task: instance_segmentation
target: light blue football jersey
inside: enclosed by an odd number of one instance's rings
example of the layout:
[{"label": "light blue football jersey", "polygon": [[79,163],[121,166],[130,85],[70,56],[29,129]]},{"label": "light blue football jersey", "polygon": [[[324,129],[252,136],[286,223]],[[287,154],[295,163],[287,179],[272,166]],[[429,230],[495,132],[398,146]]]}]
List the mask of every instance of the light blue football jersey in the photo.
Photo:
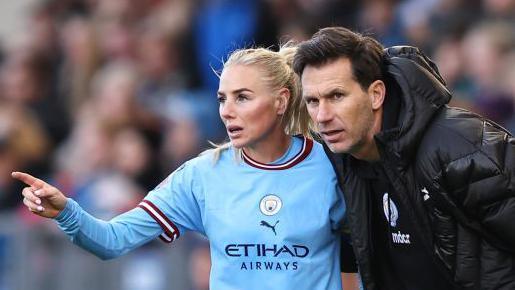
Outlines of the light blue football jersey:
[{"label": "light blue football jersey", "polygon": [[345,206],[337,184],[335,173],[321,145],[306,138],[292,137],[292,143],[285,155],[272,164],[262,164],[242,154],[241,158],[236,158],[234,148],[229,148],[221,153],[219,160],[215,163],[212,151],[186,162],[145,197],[138,207],[108,222],[103,222],[88,215],[73,201],[67,203],[66,209],[56,218],[60,227],[71,236],[73,242],[102,257],[110,258],[124,253],[159,235],[165,242],[171,242],[187,231],[196,231],[206,236],[210,243],[212,263],[210,281],[210,289],[244,290],[255,289],[287,289],[304,290],[341,289],[340,267],[339,262],[340,240],[337,231],[345,212]]}]

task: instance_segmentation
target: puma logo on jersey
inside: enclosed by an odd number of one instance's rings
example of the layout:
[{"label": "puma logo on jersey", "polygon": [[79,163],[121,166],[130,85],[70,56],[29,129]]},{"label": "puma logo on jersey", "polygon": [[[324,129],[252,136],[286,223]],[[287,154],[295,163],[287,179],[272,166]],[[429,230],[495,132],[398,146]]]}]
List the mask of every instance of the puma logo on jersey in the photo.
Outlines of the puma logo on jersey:
[{"label": "puma logo on jersey", "polygon": [[274,233],[274,235],[277,235],[276,232],[275,228],[279,221],[279,219],[273,226],[268,223],[265,221],[261,221],[260,225],[266,227],[271,228]]}]

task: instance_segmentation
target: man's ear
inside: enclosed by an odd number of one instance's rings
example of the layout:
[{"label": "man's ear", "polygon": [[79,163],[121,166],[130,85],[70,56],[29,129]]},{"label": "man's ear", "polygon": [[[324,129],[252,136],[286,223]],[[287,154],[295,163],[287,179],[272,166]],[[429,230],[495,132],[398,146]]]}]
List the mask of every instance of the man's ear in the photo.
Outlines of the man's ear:
[{"label": "man's ear", "polygon": [[281,88],[278,93],[276,100],[276,104],[277,114],[279,115],[283,115],[286,111],[290,97],[290,93],[289,89],[285,88]]},{"label": "man's ear", "polygon": [[384,82],[380,80],[377,80],[370,84],[370,85],[367,92],[370,98],[371,98],[372,107],[373,111],[378,109],[383,105],[385,97],[386,92],[386,88]]}]

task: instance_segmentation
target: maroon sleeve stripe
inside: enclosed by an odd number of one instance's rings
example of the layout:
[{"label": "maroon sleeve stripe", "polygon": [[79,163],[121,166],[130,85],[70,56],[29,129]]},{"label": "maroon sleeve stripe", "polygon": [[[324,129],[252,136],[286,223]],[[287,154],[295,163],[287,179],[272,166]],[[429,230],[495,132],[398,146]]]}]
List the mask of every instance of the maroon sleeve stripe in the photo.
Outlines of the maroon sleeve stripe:
[{"label": "maroon sleeve stripe", "polygon": [[176,225],[167,218],[160,209],[151,202],[147,200],[143,200],[138,206],[144,210],[160,225],[164,232],[160,237],[164,241],[170,243],[172,242],[180,236],[180,233]]},{"label": "maroon sleeve stripe", "polygon": [[160,235],[159,238],[160,239],[164,242],[167,243],[171,243],[174,241],[172,240],[164,233]]}]

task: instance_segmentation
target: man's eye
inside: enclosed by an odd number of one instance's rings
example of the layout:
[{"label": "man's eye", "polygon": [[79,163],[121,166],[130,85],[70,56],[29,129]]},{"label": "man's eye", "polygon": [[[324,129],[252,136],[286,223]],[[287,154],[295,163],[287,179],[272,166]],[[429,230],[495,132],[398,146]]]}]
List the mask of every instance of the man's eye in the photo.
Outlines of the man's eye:
[{"label": "man's eye", "polygon": [[219,103],[224,103],[226,99],[226,97],[224,96],[218,96],[217,99]]},{"label": "man's eye", "polygon": [[318,103],[318,100],[314,98],[306,98],[305,100],[306,104],[311,105]]},{"label": "man's eye", "polygon": [[333,99],[337,100],[343,98],[344,96],[344,94],[342,93],[334,93],[333,95]]}]

